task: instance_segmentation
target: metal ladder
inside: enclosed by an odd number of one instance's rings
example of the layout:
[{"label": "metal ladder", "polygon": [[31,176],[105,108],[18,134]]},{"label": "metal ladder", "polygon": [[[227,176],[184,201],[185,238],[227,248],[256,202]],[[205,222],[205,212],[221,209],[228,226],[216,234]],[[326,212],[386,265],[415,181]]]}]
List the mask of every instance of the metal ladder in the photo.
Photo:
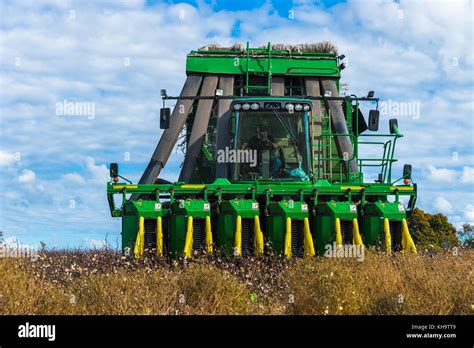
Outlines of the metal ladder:
[{"label": "metal ladder", "polygon": [[[331,158],[332,154],[331,139],[330,137],[331,131],[330,117],[327,110],[322,111],[320,118],[321,120],[321,129],[319,137],[320,141],[316,143],[312,141],[313,147],[312,151],[315,162],[313,166],[315,170],[315,174],[318,179],[332,180],[332,166],[330,161],[322,160],[322,158]],[[311,136],[313,140],[317,133],[313,130]]]},{"label": "metal ladder", "polygon": [[250,56],[250,51],[249,42],[247,42],[246,51],[246,61],[245,68],[246,66],[245,73],[246,77],[245,82],[245,93],[248,94],[249,90],[254,89],[265,90],[270,96],[271,90],[271,43],[269,42],[266,49],[258,48],[252,48],[252,52],[263,53],[267,55],[268,63],[267,70],[265,73],[267,76],[266,81],[267,79],[267,85],[250,85],[250,73],[254,73],[254,70],[250,70],[249,66]]}]

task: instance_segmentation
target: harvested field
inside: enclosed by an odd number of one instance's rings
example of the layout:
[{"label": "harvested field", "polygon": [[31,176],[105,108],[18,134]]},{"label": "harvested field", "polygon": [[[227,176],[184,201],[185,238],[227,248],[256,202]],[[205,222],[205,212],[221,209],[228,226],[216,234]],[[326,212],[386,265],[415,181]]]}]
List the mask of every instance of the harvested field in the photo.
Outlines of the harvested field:
[{"label": "harvested field", "polygon": [[473,251],[461,250],[457,256],[447,252],[421,255],[387,255],[373,251],[367,252],[363,262],[352,259],[335,259],[319,257],[307,260],[302,259],[289,261],[272,258],[226,261],[218,257],[172,263],[151,256],[138,261],[107,250],[93,251],[52,251],[40,253],[38,260],[0,258],[0,314],[190,314],[312,314],[317,315],[372,314],[390,315],[407,314],[432,314],[436,315],[473,314],[474,298]]}]

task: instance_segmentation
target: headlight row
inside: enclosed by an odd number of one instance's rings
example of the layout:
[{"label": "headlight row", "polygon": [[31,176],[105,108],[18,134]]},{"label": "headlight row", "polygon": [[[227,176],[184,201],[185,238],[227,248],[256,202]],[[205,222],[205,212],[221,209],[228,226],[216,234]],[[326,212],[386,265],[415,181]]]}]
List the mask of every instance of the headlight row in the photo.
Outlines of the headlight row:
[{"label": "headlight row", "polygon": [[288,111],[294,110],[295,111],[302,111],[300,110],[309,111],[310,109],[310,105],[308,104],[298,104],[300,103],[295,104],[291,103],[287,103],[285,107]]},{"label": "headlight row", "polygon": [[[233,110],[236,111],[244,110],[245,111],[251,110],[255,111],[260,109],[260,105],[261,104],[253,102],[255,103],[237,103],[233,104]],[[289,112],[298,111],[308,111],[312,108],[311,107],[308,103],[288,103],[284,106]],[[279,109],[278,105],[275,106],[276,102],[270,103],[267,102],[265,108],[270,109]],[[283,105],[281,105],[281,108],[283,108]]]},{"label": "headlight row", "polygon": [[250,109],[254,110],[258,110],[260,107],[261,106],[257,103],[245,103],[241,104],[237,103],[233,105],[233,108],[236,111],[242,110],[241,109],[246,111]]}]

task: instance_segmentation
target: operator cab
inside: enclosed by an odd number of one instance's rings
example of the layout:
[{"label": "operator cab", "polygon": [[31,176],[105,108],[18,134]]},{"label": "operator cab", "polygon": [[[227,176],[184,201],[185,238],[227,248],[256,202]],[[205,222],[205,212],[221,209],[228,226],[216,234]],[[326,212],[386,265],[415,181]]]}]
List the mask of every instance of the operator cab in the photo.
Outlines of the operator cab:
[{"label": "operator cab", "polygon": [[309,181],[311,164],[310,153],[309,116],[311,109],[311,100],[284,98],[274,99],[276,98],[262,99],[246,98],[234,100],[231,105],[232,114],[231,123],[231,148],[235,157],[231,164],[231,178],[235,181],[265,180],[274,181]]}]

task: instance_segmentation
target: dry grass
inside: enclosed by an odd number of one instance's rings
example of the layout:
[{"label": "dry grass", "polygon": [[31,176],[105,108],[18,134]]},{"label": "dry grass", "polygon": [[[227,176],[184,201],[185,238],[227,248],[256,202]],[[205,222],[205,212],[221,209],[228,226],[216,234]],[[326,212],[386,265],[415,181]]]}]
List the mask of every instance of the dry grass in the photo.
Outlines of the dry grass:
[{"label": "dry grass", "polygon": [[273,258],[229,262],[217,257],[190,262],[168,263],[152,257],[138,262],[109,251],[63,251],[43,253],[37,261],[22,259],[0,259],[0,314],[315,314],[319,315],[348,314],[433,314],[438,315],[461,314],[472,314],[474,286],[472,270],[474,251],[463,251],[457,256],[447,253],[432,255],[400,255],[389,256],[374,252],[367,253],[363,263],[353,259],[329,259],[319,257],[313,260],[286,261]]}]

